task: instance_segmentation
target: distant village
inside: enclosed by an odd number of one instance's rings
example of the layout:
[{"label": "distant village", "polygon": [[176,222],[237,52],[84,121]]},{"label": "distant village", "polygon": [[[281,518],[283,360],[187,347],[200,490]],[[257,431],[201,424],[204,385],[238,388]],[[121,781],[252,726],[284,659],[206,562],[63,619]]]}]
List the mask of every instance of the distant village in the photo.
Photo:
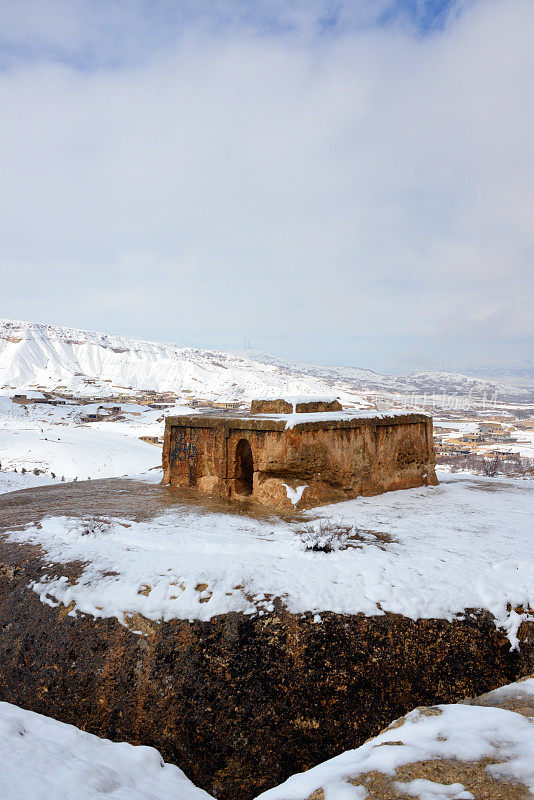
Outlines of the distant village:
[{"label": "distant village", "polygon": [[[50,390],[37,385],[30,394],[16,394],[12,396],[12,402],[21,405],[41,405],[60,406],[73,405],[87,407],[87,411],[79,416],[79,423],[86,424],[104,421],[123,421],[126,406],[139,406],[164,412],[181,403],[192,408],[216,408],[223,411],[237,410],[245,406],[238,401],[226,402],[209,401],[193,397],[189,390],[184,390],[179,397],[173,392],[158,392],[151,390],[145,390],[133,393],[125,387],[110,387],[124,390],[105,396],[100,395],[79,397],[67,391],[65,386]],[[162,446],[164,436],[141,435],[139,439],[150,444]],[[132,416],[140,416],[142,411],[129,408],[127,413]],[[86,380],[87,385],[98,381]],[[163,415],[157,420],[163,423]]]},{"label": "distant village", "polygon": [[456,411],[452,413],[439,412],[434,418],[434,440],[437,464],[447,465],[454,469],[468,468],[488,475],[497,474],[498,472],[528,474],[534,473],[534,413],[521,410],[494,413],[477,413]]},{"label": "distant village", "polygon": [[[485,420],[465,414],[449,415],[439,414],[440,425],[436,424],[434,428],[434,440],[437,456],[458,455],[469,453],[486,453],[489,445],[500,445],[527,444],[531,441],[521,436],[521,432],[534,432],[534,419],[516,419],[509,415],[495,415]],[[477,426],[474,432],[461,434],[454,425],[448,426],[443,423],[449,417],[452,424],[457,421],[464,423],[473,423]],[[520,454],[507,449],[502,451],[492,446],[491,451],[502,456],[514,456]]]},{"label": "distant village", "polygon": [[[498,459],[511,470],[516,465],[522,471],[532,472],[534,468],[534,458],[530,456],[530,449],[534,457],[534,409],[519,409],[472,411],[457,409],[453,411],[443,411],[433,408],[430,412],[434,418],[434,441],[437,463],[455,467],[480,465],[485,461]],[[199,409],[216,409],[220,411],[244,410],[245,404],[237,400],[220,402],[195,397],[190,390],[184,389],[178,395],[172,391],[161,392],[146,390],[134,392],[126,387],[111,386],[112,391],[109,395],[75,396],[61,385],[51,390],[36,385],[34,392],[26,394],[16,394],[12,397],[13,403],[22,404],[74,405],[87,407],[87,411],[80,414],[79,421],[83,424],[124,419],[125,406],[137,405],[164,412],[159,421],[164,422],[165,412],[180,404]],[[162,446],[162,436],[139,436],[143,441]],[[134,416],[143,413],[129,408],[127,413]],[[98,385],[98,381],[88,379],[85,383]]]}]

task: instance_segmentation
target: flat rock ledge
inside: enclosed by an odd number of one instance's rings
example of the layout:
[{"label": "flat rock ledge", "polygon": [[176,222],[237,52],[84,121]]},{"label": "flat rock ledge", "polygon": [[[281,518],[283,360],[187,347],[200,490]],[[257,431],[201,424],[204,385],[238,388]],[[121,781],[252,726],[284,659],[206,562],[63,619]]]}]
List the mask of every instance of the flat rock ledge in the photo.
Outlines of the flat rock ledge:
[{"label": "flat rock ledge", "polygon": [[[488,613],[473,610],[458,620],[414,620],[391,614],[371,617],[324,613],[320,623],[310,614],[293,616],[280,606],[265,615],[226,614],[207,622],[175,620],[158,624],[137,616],[130,618],[128,629],[115,620],[69,615],[70,608],[45,606],[28,586],[43,573],[43,560],[36,547],[4,544],[0,561],[0,699],[78,726],[102,737],[157,747],[167,761],[177,764],[195,784],[221,800],[249,800],[286,779],[362,743],[414,707],[454,702],[479,695],[534,671],[534,624],[524,622],[520,630],[521,650],[511,652],[509,642]],[[77,577],[80,566],[58,565],[56,574]],[[47,563],[48,575],[55,570]]]}]

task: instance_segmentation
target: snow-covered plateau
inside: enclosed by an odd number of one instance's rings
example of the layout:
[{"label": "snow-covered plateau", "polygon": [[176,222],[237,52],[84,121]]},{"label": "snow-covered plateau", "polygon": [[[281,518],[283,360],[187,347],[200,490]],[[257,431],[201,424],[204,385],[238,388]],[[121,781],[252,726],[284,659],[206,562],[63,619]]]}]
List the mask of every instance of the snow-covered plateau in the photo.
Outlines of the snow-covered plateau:
[{"label": "snow-covered plateau", "polygon": [[[13,542],[38,544],[52,563],[82,562],[85,566],[78,580],[44,574],[32,587],[44,603],[71,606],[71,616],[79,612],[121,620],[138,613],[151,620],[190,619],[206,620],[234,610],[249,614],[273,611],[273,601],[278,597],[291,613],[313,612],[319,623],[321,612],[374,615],[390,612],[413,618],[453,618],[470,608],[489,610],[515,648],[519,626],[534,606],[534,551],[532,531],[534,512],[534,481],[440,474],[441,485],[387,493],[315,509],[296,521],[213,512],[198,504],[185,502],[147,521],[110,519],[87,532],[87,525],[72,517],[49,517],[8,535]],[[328,553],[314,547],[333,530],[334,538]]]}]

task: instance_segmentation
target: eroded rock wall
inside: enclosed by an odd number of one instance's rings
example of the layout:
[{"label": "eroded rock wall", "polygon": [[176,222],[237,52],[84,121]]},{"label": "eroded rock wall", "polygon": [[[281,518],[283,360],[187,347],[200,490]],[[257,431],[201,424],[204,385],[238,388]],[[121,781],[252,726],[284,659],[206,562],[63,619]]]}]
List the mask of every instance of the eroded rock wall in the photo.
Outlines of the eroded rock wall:
[{"label": "eroded rock wall", "polygon": [[433,449],[428,446],[427,427],[423,421],[404,425],[379,426],[363,424],[359,427],[328,429],[294,429],[286,431],[282,438],[271,432],[265,432],[261,441],[252,435],[251,444],[255,460],[255,494],[260,502],[281,506],[287,496],[283,483],[294,486],[301,484],[308,485],[299,507],[311,507],[325,503],[346,500],[361,495],[372,495],[387,491],[437,483],[433,458]]},{"label": "eroded rock wall", "polygon": [[320,424],[299,425],[293,428],[276,430],[257,421],[249,430],[232,426],[232,421],[215,427],[192,423],[181,426],[167,425],[163,457],[164,482],[179,486],[191,486],[203,493],[238,499],[242,493],[237,479],[239,442],[244,439],[250,444],[254,468],[252,500],[284,510],[292,507],[285,485],[295,488],[300,485],[307,485],[298,508],[305,508],[388,491],[436,484],[434,449],[432,439],[432,419],[417,415],[391,424],[362,419],[358,425],[340,423],[331,429]]}]

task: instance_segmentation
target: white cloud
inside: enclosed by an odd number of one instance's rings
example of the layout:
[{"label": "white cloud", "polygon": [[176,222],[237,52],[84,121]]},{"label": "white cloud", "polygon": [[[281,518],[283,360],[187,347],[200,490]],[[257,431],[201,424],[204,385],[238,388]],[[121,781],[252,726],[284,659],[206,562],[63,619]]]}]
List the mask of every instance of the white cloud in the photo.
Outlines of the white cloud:
[{"label": "white cloud", "polygon": [[[483,345],[472,327],[486,308],[497,307],[493,328],[503,340],[499,358],[526,329],[522,304],[532,291],[534,181],[532,83],[534,56],[529,35],[534,23],[532,0],[489,0],[472,4],[441,33],[425,38],[409,27],[348,26],[344,34],[319,39],[303,35],[317,18],[295,3],[287,7],[300,16],[295,35],[277,32],[260,36],[242,20],[222,30],[206,29],[206,20],[192,20],[179,40],[115,68],[84,70],[48,59],[15,62],[0,77],[0,149],[4,156],[0,210],[0,269],[4,274],[4,314],[183,340],[192,331],[210,330],[223,341],[280,334],[310,336],[297,354],[311,359],[324,331],[339,332],[340,338],[379,335],[383,344],[382,364],[366,362],[366,353],[344,345],[346,357],[333,352],[330,358],[381,368],[397,347],[403,352],[422,345],[438,359],[454,356],[459,317],[471,360],[477,360]],[[85,41],[81,25],[91,4],[77,4],[78,15],[70,18],[58,2],[47,21],[35,21],[28,34],[58,47]],[[11,21],[11,36],[21,36],[25,26],[20,15]],[[114,49],[106,38],[106,56]]]}]

